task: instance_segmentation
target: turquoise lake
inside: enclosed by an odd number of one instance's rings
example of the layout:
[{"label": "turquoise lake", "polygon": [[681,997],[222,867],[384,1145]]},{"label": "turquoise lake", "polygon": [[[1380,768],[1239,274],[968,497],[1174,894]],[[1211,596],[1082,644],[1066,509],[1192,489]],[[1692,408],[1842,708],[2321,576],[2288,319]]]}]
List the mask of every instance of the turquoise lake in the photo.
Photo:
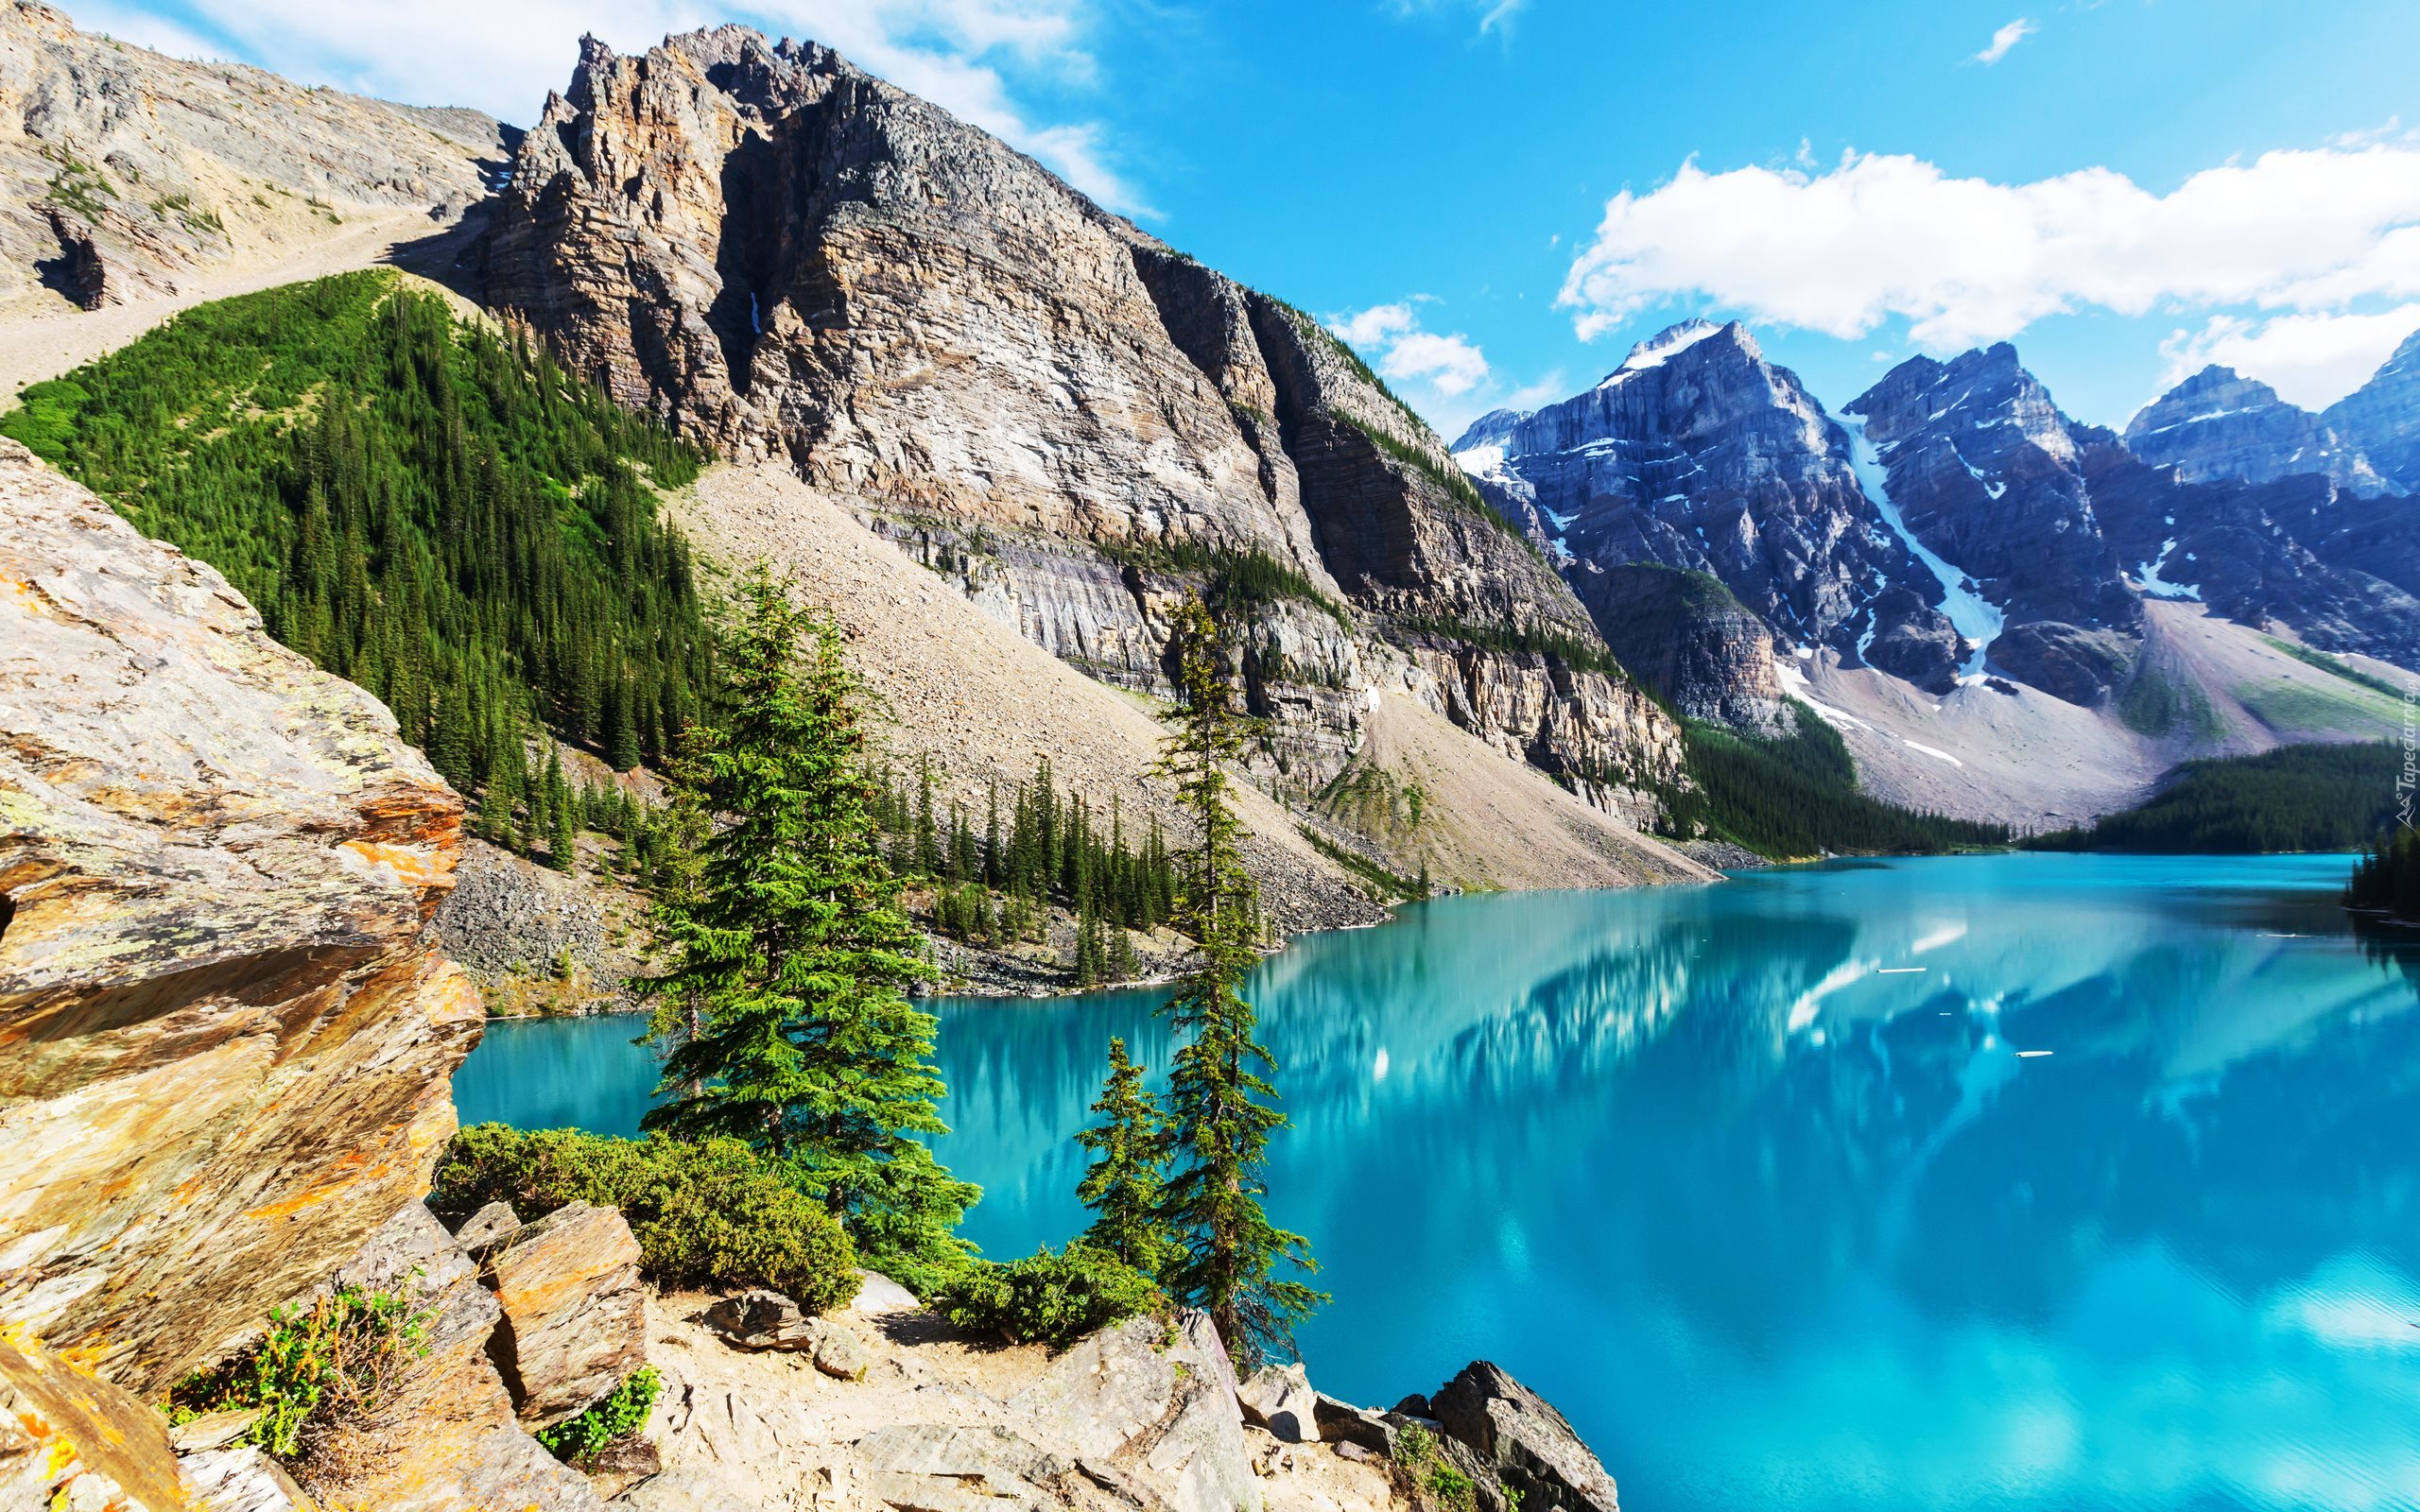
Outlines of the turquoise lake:
[{"label": "turquoise lake", "polygon": [[[2009,855],[1826,864],[1684,889],[1481,896],[1410,907],[1391,926],[1300,939],[1253,979],[1294,1128],[1279,1136],[1270,1180],[1276,1217],[1311,1237],[1334,1301],[1300,1337],[1314,1381],[1330,1393],[1383,1407],[1485,1355],[1554,1400],[1603,1456],[1630,1510],[2420,1508],[2420,954],[2363,949],[2334,904],[2347,859]],[[942,1159],[987,1190],[968,1231],[1002,1259],[1078,1231],[1079,1128],[1114,1033],[1165,1064],[1153,992],[1041,1002],[944,1001],[938,1057],[952,1088]],[[627,1018],[496,1024],[455,1081],[462,1119],[632,1131],[654,1074]]]}]

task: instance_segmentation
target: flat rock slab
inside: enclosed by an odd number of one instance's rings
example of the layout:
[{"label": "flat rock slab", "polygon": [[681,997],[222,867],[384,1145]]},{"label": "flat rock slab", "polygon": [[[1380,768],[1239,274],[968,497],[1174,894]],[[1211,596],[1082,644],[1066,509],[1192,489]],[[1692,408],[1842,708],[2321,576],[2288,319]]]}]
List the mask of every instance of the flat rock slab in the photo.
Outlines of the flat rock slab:
[{"label": "flat rock slab", "polygon": [[488,1253],[484,1271],[504,1315],[491,1349],[523,1421],[533,1431],[568,1419],[609,1394],[646,1360],[646,1328],[638,1246],[619,1211],[575,1203],[518,1229]]}]

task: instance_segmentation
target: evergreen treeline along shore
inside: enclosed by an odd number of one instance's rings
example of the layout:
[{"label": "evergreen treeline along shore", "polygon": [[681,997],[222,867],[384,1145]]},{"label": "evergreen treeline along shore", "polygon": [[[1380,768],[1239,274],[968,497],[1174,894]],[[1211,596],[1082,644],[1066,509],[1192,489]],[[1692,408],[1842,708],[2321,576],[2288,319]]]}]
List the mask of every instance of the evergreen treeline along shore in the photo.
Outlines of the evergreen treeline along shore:
[{"label": "evergreen treeline along shore", "polygon": [[2389,824],[2402,755],[2386,744],[2287,747],[2257,755],[2200,760],[2180,765],[2154,797],[2133,809],[2104,816],[2088,828],[2037,836],[2028,843],[2036,849],[2186,853],[2237,853],[2348,850],[2370,844]]},{"label": "evergreen treeline along shore", "polygon": [[1858,791],[1854,759],[1837,731],[1803,704],[1792,702],[1795,730],[1784,738],[1755,738],[1684,717],[1686,769],[1695,786],[1664,790],[1665,816],[1658,832],[1674,838],[1722,838],[1773,859],[1805,858],[1826,852],[1912,853],[2007,845],[2013,834],[2007,826],[1908,810]]},{"label": "evergreen treeline along shore", "polygon": [[92,489],[146,531],[216,567],[258,606],[276,638],[381,697],[443,776],[467,794],[502,788],[507,806],[528,801],[520,828],[544,833],[526,748],[540,727],[624,768],[663,760],[682,728],[699,716],[712,656],[685,543],[658,514],[655,489],[690,482],[703,458],[649,420],[626,413],[521,338],[456,318],[441,298],[406,288],[392,272],[368,270],[195,307],[100,362],[26,389],[0,428]]}]

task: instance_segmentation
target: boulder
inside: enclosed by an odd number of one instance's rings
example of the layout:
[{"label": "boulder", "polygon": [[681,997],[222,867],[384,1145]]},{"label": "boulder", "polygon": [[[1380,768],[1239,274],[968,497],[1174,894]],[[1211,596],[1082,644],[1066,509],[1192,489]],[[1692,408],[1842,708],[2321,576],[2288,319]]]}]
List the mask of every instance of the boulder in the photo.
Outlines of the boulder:
[{"label": "boulder", "polygon": [[499,1201],[490,1203],[478,1210],[454,1230],[455,1242],[465,1253],[475,1257],[491,1246],[510,1238],[523,1227],[510,1205]]},{"label": "boulder", "polygon": [[199,1504],[214,1512],[318,1512],[317,1504],[301,1489],[279,1464],[258,1449],[251,1446],[225,1446],[187,1455],[181,1460],[181,1469]]},{"label": "boulder", "polygon": [[1128,1319],[1082,1339],[1051,1363],[1043,1377],[1009,1401],[1009,1409],[1036,1441],[1070,1448],[1081,1463],[1123,1475],[1179,1512],[1259,1512],[1262,1493],[1247,1454],[1233,1367],[1206,1314],[1188,1311],[1173,1328],[1150,1316]]},{"label": "boulder", "polygon": [[865,1315],[921,1311],[923,1303],[905,1287],[877,1272],[861,1269],[856,1271],[861,1282],[858,1293],[846,1311]]},{"label": "boulder", "polygon": [[574,1203],[519,1228],[490,1249],[484,1272],[504,1314],[491,1349],[524,1422],[534,1431],[565,1420],[608,1395],[646,1360],[646,1332],[638,1245],[618,1210]]},{"label": "boulder", "polygon": [[817,1319],[817,1336],[813,1348],[812,1360],[817,1369],[827,1376],[840,1380],[858,1381],[863,1379],[871,1366],[873,1357],[862,1338],[853,1331],[822,1319]]},{"label": "boulder", "polygon": [[1310,1386],[1304,1365],[1265,1366],[1241,1382],[1236,1395],[1245,1422],[1267,1431],[1282,1441],[1293,1443],[1311,1441],[1318,1437],[1315,1418],[1316,1391]]},{"label": "boulder", "polygon": [[750,1350],[785,1350],[809,1353],[816,1369],[837,1380],[862,1381],[873,1359],[861,1336],[848,1328],[825,1318],[808,1315],[787,1296],[766,1289],[754,1289],[720,1300],[708,1309],[702,1321],[734,1348]]},{"label": "boulder", "polygon": [[1297,1364],[1264,1366],[1238,1384],[1237,1399],[1245,1423],[1264,1429],[1282,1441],[1293,1443],[1356,1443],[1377,1453],[1391,1451],[1392,1433],[1377,1416],[1321,1393],[1310,1385],[1304,1366]]},{"label": "boulder", "polygon": [[524,1430],[490,1351],[503,1309],[427,1207],[415,1200],[404,1207],[359,1255],[337,1271],[331,1284],[400,1295],[423,1320],[422,1346],[376,1420],[349,1429],[329,1445],[328,1463],[352,1468],[334,1484],[313,1487],[330,1505],[373,1507],[382,1512],[456,1512],[466,1507],[510,1508],[516,1512],[595,1512],[601,1503],[582,1475],[556,1460]]},{"label": "boulder", "polygon": [[1350,1444],[1376,1453],[1392,1454],[1394,1435],[1380,1415],[1348,1404],[1322,1394],[1316,1394],[1313,1405],[1314,1421],[1318,1441],[1340,1446]]},{"label": "boulder", "polygon": [[1520,1493],[1527,1512],[1552,1507],[1567,1512],[1619,1512],[1616,1485],[1594,1454],[1557,1410],[1492,1363],[1478,1361],[1466,1366],[1431,1398],[1431,1406],[1444,1434],[1466,1448],[1508,1487]]},{"label": "boulder", "polygon": [[732,1347],[752,1350],[805,1350],[814,1348],[817,1320],[805,1314],[792,1298],[769,1289],[752,1289],[715,1302],[706,1312],[703,1323]]}]

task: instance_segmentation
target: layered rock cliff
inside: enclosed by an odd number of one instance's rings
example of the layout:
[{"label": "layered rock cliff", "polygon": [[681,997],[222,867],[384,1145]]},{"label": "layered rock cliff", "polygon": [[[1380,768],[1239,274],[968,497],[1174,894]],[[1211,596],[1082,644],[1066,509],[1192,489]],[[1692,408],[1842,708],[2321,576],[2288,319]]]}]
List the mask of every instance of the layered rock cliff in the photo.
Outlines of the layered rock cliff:
[{"label": "layered rock cliff", "polygon": [[179,60],[76,27],[64,14],[34,0],[0,0],[0,301],[58,296],[88,308],[177,291],[201,272],[248,253],[270,252],[326,235],[356,205],[419,209],[449,220],[484,195],[488,175],[503,166],[508,130],[478,112],[406,107],[299,85],[251,67]]},{"label": "layered rock cliff", "polygon": [[1757,734],[1785,734],[1790,726],[1786,692],[1775,672],[1776,651],[1771,629],[1719,581],[1703,574],[1643,562],[1601,569],[1591,564],[1574,571],[1572,579],[1623,665],[1664,696],[1684,714]]},{"label": "layered rock cliff", "polygon": [[[479,1034],[479,998],[423,932],[452,882],[462,808],[373,699],[270,641],[253,609],[215,571],[144,538],[82,489],[0,440],[0,1392],[10,1407],[0,1434],[0,1484],[65,1505],[181,1506],[180,1475],[152,1408],[167,1385],[258,1332],[268,1312],[323,1283],[425,1192],[438,1151],[456,1127],[448,1079]],[[458,1506],[465,1464],[415,1464],[377,1500],[380,1506]],[[449,1412],[472,1415],[504,1393],[476,1341],[437,1391]],[[541,1492],[561,1469],[513,1430],[522,1469],[485,1483],[516,1504],[578,1505]]]},{"label": "layered rock cliff", "polygon": [[653,408],[732,456],[780,458],[1035,640],[1096,676],[1138,689],[1165,690],[1166,608],[1179,591],[1241,581],[1244,559],[1279,569],[1278,591],[1222,596],[1246,643],[1254,706],[1273,722],[1259,771],[1273,791],[1311,792],[1344,768],[1389,643],[1431,671],[1435,705],[1612,807],[1637,774],[1670,775],[1678,755],[1670,724],[1626,681],[1553,653],[1555,641],[1597,644],[1585,613],[1547,562],[1482,504],[1434,437],[1314,320],[1201,266],[1091,203],[1019,153],[821,48],[727,26],[678,37],[634,58],[586,41],[572,82],[524,142],[482,247],[488,296],[626,403]]},{"label": "layered rock cliff", "polygon": [[2322,412],[2322,421],[2359,450],[2379,475],[2405,493],[2420,494],[2420,331],[2404,340],[2377,372],[2360,388]]}]

